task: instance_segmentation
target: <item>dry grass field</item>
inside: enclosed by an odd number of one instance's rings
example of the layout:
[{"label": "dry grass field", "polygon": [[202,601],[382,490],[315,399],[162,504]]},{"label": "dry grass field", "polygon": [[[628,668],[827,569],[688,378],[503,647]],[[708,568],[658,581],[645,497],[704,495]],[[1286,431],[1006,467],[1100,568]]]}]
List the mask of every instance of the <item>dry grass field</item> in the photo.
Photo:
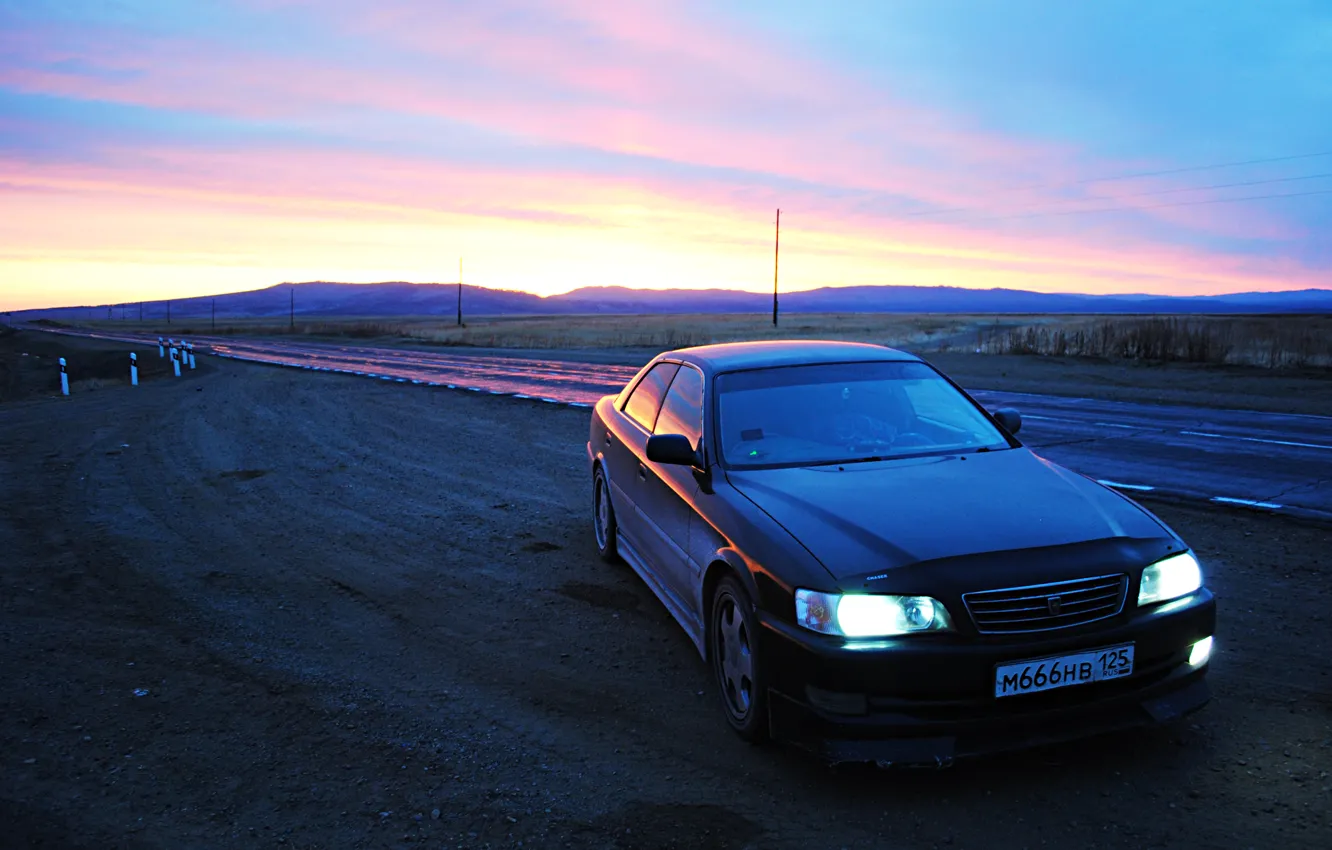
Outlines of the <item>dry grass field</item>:
[{"label": "dry grass field", "polygon": [[781,338],[821,338],[873,342],[925,353],[966,352],[992,354],[1042,355],[1142,362],[1171,362],[1258,367],[1268,369],[1332,369],[1332,315],[1182,316],[892,314],[848,313],[844,314],[789,314],[775,328],[767,317],[749,314],[591,315],[474,318],[461,327],[438,317],[393,317],[302,318],[294,324],[275,318],[222,320],[214,327],[209,321],[188,320],[174,324],[97,321],[92,326],[182,336],[210,334],[255,336],[294,335],[322,338],[393,339],[445,346],[528,349],[665,349],[719,342]]},{"label": "dry grass field", "polygon": [[[294,328],[285,320],[270,318],[219,321],[215,328],[209,321],[190,320],[174,324],[103,321],[88,322],[87,326],[183,336],[208,334],[248,336],[289,335],[367,339],[403,339],[445,346],[535,349],[614,348],[672,348],[730,341],[800,337],[860,340],[895,345],[927,345],[946,338],[971,336],[979,325],[990,321],[968,316],[869,314],[804,314],[785,317],[777,328],[767,318],[748,314],[657,314],[649,315],[580,315],[483,317],[467,319],[463,327],[437,317],[350,317],[297,319]],[[1017,327],[1005,318],[1003,328]]]},{"label": "dry grass field", "polygon": [[1332,315],[1266,315],[1262,316],[1194,316],[1064,317],[981,334],[981,349],[987,353],[1031,354],[1156,362],[1177,362],[1303,369],[1332,367]]}]

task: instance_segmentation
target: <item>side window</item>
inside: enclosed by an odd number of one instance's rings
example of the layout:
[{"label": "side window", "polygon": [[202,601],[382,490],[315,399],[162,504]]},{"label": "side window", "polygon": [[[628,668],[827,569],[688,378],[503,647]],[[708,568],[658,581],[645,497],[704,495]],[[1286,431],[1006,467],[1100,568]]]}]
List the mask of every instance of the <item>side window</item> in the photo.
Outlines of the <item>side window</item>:
[{"label": "side window", "polygon": [[679,367],[674,363],[660,363],[651,369],[638,384],[632,392],[624,408],[626,414],[651,433],[662,401],[667,388]]},{"label": "side window", "polygon": [[701,372],[689,366],[681,366],[668,391],[654,430],[655,434],[682,434],[689,438],[691,445],[698,447],[702,431],[702,412],[704,381]]}]

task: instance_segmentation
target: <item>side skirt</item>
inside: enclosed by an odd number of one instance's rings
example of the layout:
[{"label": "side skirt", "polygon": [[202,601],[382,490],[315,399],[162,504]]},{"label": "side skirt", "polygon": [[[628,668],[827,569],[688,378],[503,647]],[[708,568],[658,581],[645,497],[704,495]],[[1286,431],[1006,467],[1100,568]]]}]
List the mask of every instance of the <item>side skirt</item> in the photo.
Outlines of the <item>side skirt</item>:
[{"label": "side skirt", "polygon": [[697,621],[684,606],[658,579],[629,541],[617,530],[617,547],[620,555],[640,577],[686,633],[702,657],[706,659],[706,651],[701,630]]}]

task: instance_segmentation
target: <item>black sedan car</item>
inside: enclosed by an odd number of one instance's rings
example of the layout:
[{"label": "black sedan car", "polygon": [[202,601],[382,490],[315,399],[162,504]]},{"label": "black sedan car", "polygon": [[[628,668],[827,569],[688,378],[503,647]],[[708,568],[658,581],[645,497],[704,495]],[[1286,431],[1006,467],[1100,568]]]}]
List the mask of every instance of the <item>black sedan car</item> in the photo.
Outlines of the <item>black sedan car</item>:
[{"label": "black sedan car", "polygon": [[1127,497],[1035,455],[1016,439],[1021,417],[1010,408],[989,413],[936,369],[911,354],[868,344],[794,341],[712,345],[669,352],[656,357],[619,393],[595,404],[588,448],[597,547],[605,560],[623,559],[639,574],[688,634],[712,670],[725,719],[745,739],[784,738],[834,761],[943,765],[954,759],[1177,719],[1210,699],[1205,680],[1216,610],[1190,548],[1160,520]]}]

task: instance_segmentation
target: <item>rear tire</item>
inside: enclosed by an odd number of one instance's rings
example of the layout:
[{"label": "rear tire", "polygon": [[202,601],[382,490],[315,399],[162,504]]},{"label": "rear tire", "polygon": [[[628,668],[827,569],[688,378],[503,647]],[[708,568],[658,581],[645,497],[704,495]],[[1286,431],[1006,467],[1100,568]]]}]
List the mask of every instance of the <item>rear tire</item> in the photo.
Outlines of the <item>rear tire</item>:
[{"label": "rear tire", "polygon": [[594,527],[594,538],[597,545],[599,557],[607,563],[614,563],[619,560],[616,541],[617,525],[610,497],[609,486],[602,467],[598,464],[594,473],[594,511],[593,515]]},{"label": "rear tire", "polygon": [[766,674],[758,650],[758,626],[749,594],[736,577],[729,574],[720,580],[713,594],[708,627],[708,654],[724,715],[734,731],[744,739],[753,743],[759,743],[767,739],[769,731]]}]

